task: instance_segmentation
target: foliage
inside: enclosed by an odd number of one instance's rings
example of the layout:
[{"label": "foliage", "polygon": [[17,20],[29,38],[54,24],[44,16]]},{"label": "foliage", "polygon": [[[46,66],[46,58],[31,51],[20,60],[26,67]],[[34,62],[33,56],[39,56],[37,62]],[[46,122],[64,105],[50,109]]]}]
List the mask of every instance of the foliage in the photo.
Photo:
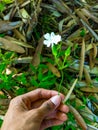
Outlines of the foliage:
[{"label": "foliage", "polygon": [[80,36],[83,37],[87,34],[86,33],[85,29],[82,29],[80,33]]},{"label": "foliage", "polygon": [[[47,89],[51,89],[52,85],[56,82],[56,77],[50,72],[52,71],[48,71],[44,73],[43,74],[43,70],[48,69],[47,65],[43,64],[41,64],[37,67],[39,68],[33,67],[35,66],[30,65],[30,68],[32,73],[30,74],[23,72],[19,75],[15,74],[15,72],[14,71],[7,75],[6,73],[6,69],[7,69],[9,65],[10,67],[15,57],[15,53],[13,52],[7,52],[3,54],[2,53],[1,51],[0,55],[1,59],[0,68],[0,81],[1,81],[0,85],[0,89],[11,90],[12,90],[17,94],[15,95],[20,95],[27,92],[27,90],[26,86],[36,86],[38,89],[38,87],[42,87]],[[17,86],[18,88],[17,90],[13,90],[16,89],[13,87]],[[33,72],[33,76],[32,74]],[[29,83],[28,81],[29,79]],[[17,76],[14,76],[15,75]]]},{"label": "foliage", "polygon": [[11,60],[12,61],[15,54],[12,52],[7,52],[4,54],[2,54],[1,50],[0,53],[0,62],[1,60],[0,65],[0,89],[4,89],[3,88],[7,90],[11,89],[12,86],[17,84],[14,82],[13,82],[12,78],[13,74],[11,74],[7,75],[6,72],[5,74],[7,66],[11,64]]},{"label": "foliage", "polygon": [[[98,28],[98,11],[97,0],[92,1],[90,0],[81,1],[76,0],[70,1],[66,0],[57,0],[59,1],[51,0],[35,0],[37,1],[31,0],[26,3],[22,0],[15,1],[11,0],[2,0],[0,3],[0,49],[0,68],[0,100],[12,98],[38,88],[43,88],[52,90],[54,89],[62,93],[66,96],[71,88],[73,82],[76,78],[81,77],[81,79],[77,82],[73,91],[70,95],[68,102],[66,104],[72,106],[79,112],[85,123],[90,125],[94,127],[96,123],[96,129],[98,129],[98,121],[94,119],[97,118],[98,112],[97,108],[98,108],[98,71]],[[55,126],[47,130],[58,130],[62,129],[71,130],[81,130],[77,120],[73,115],[73,113],[68,113],[68,121],[60,126]],[[43,43],[45,33],[50,33],[52,32],[61,36],[62,40],[58,44],[48,48]],[[88,119],[91,117],[90,122]],[[3,122],[0,120],[0,124]]]},{"label": "foliage", "polygon": [[[56,64],[58,65],[58,69],[62,70],[67,67],[70,66],[70,62],[67,61],[69,60],[67,60],[70,55],[71,51],[71,47],[70,46],[65,50],[60,49],[63,47],[61,46],[62,44],[61,42],[60,45],[54,45],[52,48],[52,52],[54,56]],[[60,61],[62,56],[64,56],[64,57],[63,61]]]},{"label": "foliage", "polygon": [[0,37],[4,37],[6,35],[4,34],[0,34]]},{"label": "foliage", "polygon": [[0,2],[0,12],[4,11],[5,7],[5,6],[4,2]]},{"label": "foliage", "polygon": [[3,122],[4,121],[0,119],[0,128],[1,126]]},{"label": "foliage", "polygon": [[46,89],[51,89],[52,85],[54,85],[55,81],[56,83],[56,77],[50,72],[52,71],[48,71],[45,73],[43,73],[43,70],[48,68],[47,67],[47,66],[43,64],[41,64],[37,67],[39,68],[35,68],[34,66],[30,65],[31,68],[34,73],[35,76],[31,76],[30,79],[31,86],[32,85],[38,87],[42,87]]},{"label": "foliage", "polygon": [[1,1],[7,4],[13,3],[13,0],[3,0]]}]

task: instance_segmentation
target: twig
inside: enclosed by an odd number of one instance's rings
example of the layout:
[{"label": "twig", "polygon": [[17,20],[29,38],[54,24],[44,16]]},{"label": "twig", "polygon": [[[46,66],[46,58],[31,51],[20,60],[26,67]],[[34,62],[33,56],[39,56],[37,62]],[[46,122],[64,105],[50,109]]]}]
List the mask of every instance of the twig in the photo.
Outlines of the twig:
[{"label": "twig", "polygon": [[85,122],[82,117],[76,109],[70,105],[69,104],[69,108],[71,112],[72,112],[75,117],[75,118],[80,126],[81,126],[83,130],[87,130],[87,126]]},{"label": "twig", "polygon": [[76,84],[78,79],[76,79],[73,84],[68,93],[63,102],[64,103],[68,100]]},{"label": "twig", "polygon": [[81,50],[81,56],[80,60],[81,58],[80,63],[79,69],[80,68],[79,74],[79,78],[81,81],[82,78],[84,65],[85,57],[85,45],[84,38],[83,38]]},{"label": "twig", "polygon": [[90,31],[88,32],[92,32],[91,33],[95,38],[98,42],[98,36],[93,30],[89,25],[88,27],[88,24],[81,19],[80,20],[85,27]]}]

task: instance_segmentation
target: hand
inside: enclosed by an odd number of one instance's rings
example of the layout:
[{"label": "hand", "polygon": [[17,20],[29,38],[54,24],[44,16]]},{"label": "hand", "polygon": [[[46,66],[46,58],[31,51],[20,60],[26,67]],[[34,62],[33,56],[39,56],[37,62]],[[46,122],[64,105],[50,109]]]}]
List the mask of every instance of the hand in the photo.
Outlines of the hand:
[{"label": "hand", "polygon": [[59,125],[63,123],[63,122],[67,120],[67,116],[66,114],[69,110],[67,106],[65,105],[63,105],[62,100],[64,100],[64,96],[65,95],[61,94],[59,96],[57,91],[41,89],[37,89],[35,90],[17,97],[13,99],[12,100],[10,103],[9,108],[5,116],[5,117],[1,130],[44,130],[44,129],[55,125]]}]

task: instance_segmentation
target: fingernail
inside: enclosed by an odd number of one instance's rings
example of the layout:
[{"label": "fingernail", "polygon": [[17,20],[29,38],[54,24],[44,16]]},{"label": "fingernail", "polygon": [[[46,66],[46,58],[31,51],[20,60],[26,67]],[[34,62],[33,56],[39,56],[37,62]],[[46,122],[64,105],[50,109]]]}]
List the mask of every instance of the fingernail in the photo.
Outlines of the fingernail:
[{"label": "fingernail", "polygon": [[59,106],[61,101],[61,97],[58,95],[55,96],[50,99],[53,104],[57,106]]}]

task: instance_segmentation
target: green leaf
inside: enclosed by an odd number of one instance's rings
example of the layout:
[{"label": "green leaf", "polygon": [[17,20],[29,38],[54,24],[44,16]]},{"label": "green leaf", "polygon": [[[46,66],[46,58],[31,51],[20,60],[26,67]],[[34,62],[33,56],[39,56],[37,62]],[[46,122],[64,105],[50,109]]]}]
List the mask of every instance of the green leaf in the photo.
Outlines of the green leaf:
[{"label": "green leaf", "polygon": [[53,45],[52,50],[53,55],[56,56],[57,56],[57,46],[55,45]]},{"label": "green leaf", "polygon": [[96,77],[95,80],[98,81],[98,77]]},{"label": "green leaf", "polygon": [[11,58],[11,56],[12,58],[15,53],[13,52],[6,52],[5,55],[5,59],[7,59],[7,60]]},{"label": "green leaf", "polygon": [[16,95],[21,95],[27,92],[26,88],[18,88],[20,89],[16,90]]},{"label": "green leaf", "polygon": [[48,89],[53,85],[55,84],[56,80],[56,78],[54,78],[47,81],[46,79],[46,81],[42,81],[39,83],[39,87],[45,88]]},{"label": "green leaf", "polygon": [[58,126],[54,126],[53,125],[52,130],[61,130],[63,126],[64,125],[60,125]]},{"label": "green leaf", "polygon": [[38,87],[40,85],[38,83],[34,78],[33,76],[30,81],[31,85],[36,86],[34,87]]},{"label": "green leaf", "polygon": [[60,50],[61,48],[62,42],[59,42],[61,43],[57,45],[57,50]]},{"label": "green leaf", "polygon": [[40,82],[43,78],[42,69],[39,69],[38,74],[38,79]]},{"label": "green leaf", "polygon": [[59,58],[60,57],[65,55],[65,50],[63,50],[59,52],[57,57]]},{"label": "green leaf", "polygon": [[80,33],[80,36],[83,37],[87,34],[86,33],[85,29],[82,29]]},{"label": "green leaf", "polygon": [[3,63],[1,64],[0,65],[0,72],[1,74],[3,70],[4,71],[6,69],[6,65],[7,64]]},{"label": "green leaf", "polygon": [[27,81],[26,76],[23,72],[20,76],[16,77],[16,80],[21,84],[25,84],[23,85],[27,84]]},{"label": "green leaf", "polygon": [[48,75],[43,77],[42,81],[46,81],[47,80],[48,81],[52,78],[54,78],[54,75]]},{"label": "green leaf", "polygon": [[37,71],[37,69],[31,64],[30,63],[30,68],[35,74]]},{"label": "green leaf", "polygon": [[0,37],[4,37],[6,35],[2,33],[1,35],[0,33]]},{"label": "green leaf", "polygon": [[0,128],[3,122],[2,118],[1,120],[0,118]]},{"label": "green leaf", "polygon": [[80,106],[76,109],[82,110],[86,107],[84,106]]},{"label": "green leaf", "polygon": [[52,64],[54,64],[55,61],[53,59],[46,57],[46,62],[48,62]]},{"label": "green leaf", "polygon": [[0,12],[4,11],[5,7],[5,4],[2,2],[0,2]]},{"label": "green leaf", "polygon": [[68,57],[70,55],[71,51],[71,47],[70,46],[66,49],[68,50],[65,50],[65,56]]},{"label": "green leaf", "polygon": [[44,69],[48,68],[46,64],[39,64],[38,69]]},{"label": "green leaf", "polygon": [[7,95],[0,95],[0,99],[4,99],[7,98]]}]

